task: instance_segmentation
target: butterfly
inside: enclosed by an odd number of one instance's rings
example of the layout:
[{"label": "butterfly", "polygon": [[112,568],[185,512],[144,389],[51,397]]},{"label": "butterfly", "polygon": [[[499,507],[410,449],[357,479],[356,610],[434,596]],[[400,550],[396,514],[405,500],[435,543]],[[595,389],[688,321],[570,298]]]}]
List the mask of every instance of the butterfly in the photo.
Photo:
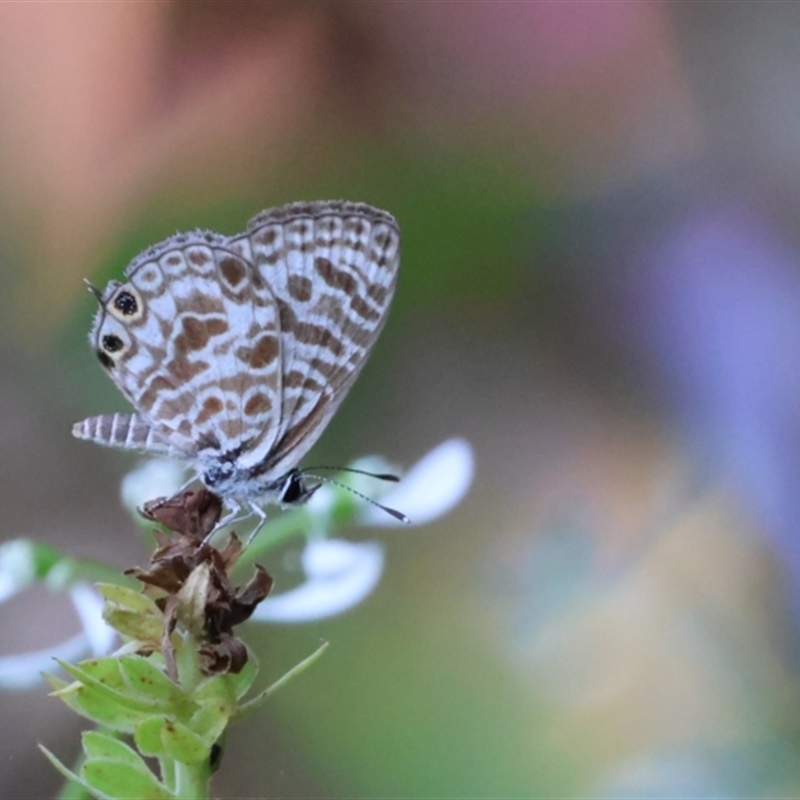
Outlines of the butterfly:
[{"label": "butterfly", "polygon": [[136,411],[90,417],[74,425],[72,435],[101,444],[184,460],[207,487],[223,498],[231,511],[222,525],[242,513],[266,519],[263,503],[291,504],[305,501],[318,486],[309,487],[297,465],[320,436],[357,377],[385,323],[396,285],[400,255],[400,233],[393,215],[362,203],[326,201],[291,204],[262,212],[249,221],[244,233],[229,237],[204,230],[174,235],[138,254],[125,270],[125,282],[111,280],[102,292],[89,286],[100,304],[88,339],[102,366]]}]

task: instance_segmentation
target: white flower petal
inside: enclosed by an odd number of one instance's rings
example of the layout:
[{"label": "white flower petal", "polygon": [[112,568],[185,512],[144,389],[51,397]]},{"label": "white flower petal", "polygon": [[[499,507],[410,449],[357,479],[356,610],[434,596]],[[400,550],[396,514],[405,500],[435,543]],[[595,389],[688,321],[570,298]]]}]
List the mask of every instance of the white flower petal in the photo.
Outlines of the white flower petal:
[{"label": "white flower petal", "polygon": [[70,662],[75,662],[90,654],[90,647],[88,637],[82,632],[61,643],[42,650],[0,657],[0,685],[12,689],[23,689],[35,686],[42,682],[41,671],[50,671],[55,667],[54,658]]},{"label": "white flower petal", "polygon": [[323,485],[318,488],[304,506],[313,514],[325,518],[332,512],[335,507],[335,494],[332,488],[327,485]]},{"label": "white flower petal", "polygon": [[26,539],[17,539],[3,544],[0,548],[0,603],[21,591],[33,582],[36,576],[35,549],[36,545]]},{"label": "white flower petal", "polygon": [[379,580],[383,570],[384,556],[382,546],[376,543],[352,543],[340,540],[316,540],[308,543],[303,553],[302,563],[309,580],[296,588],[283,594],[268,598],[259,605],[252,616],[253,620],[287,623],[314,621],[341,613],[356,605],[373,591]]},{"label": "white flower petal", "polygon": [[123,478],[121,486],[122,503],[133,513],[146,502],[159,497],[169,497],[178,492],[185,482],[186,478],[186,469],[176,462],[165,458],[156,458],[143,461]]},{"label": "white flower petal", "polygon": [[41,672],[53,670],[54,658],[74,662],[90,655],[97,657],[110,652],[116,635],[112,628],[106,624],[102,617],[103,601],[99,594],[87,583],[71,586],[69,593],[83,627],[81,632],[63,642],[41,650],[0,657],[0,686],[12,689],[22,689],[32,687],[42,682]]},{"label": "white flower petal", "polygon": [[100,656],[111,650],[116,637],[115,630],[105,622],[102,615],[104,603],[102,598],[94,588],[87,584],[77,584],[70,589],[70,595],[81,622],[93,655]]},{"label": "white flower petal", "polygon": [[[474,456],[470,444],[464,439],[452,439],[442,443],[417,462],[394,489],[381,498],[382,504],[406,514],[414,525],[426,524],[447,513],[461,501],[470,487],[474,474]],[[398,527],[404,525],[377,507],[370,506],[365,509],[360,519],[363,524],[385,527]]]}]

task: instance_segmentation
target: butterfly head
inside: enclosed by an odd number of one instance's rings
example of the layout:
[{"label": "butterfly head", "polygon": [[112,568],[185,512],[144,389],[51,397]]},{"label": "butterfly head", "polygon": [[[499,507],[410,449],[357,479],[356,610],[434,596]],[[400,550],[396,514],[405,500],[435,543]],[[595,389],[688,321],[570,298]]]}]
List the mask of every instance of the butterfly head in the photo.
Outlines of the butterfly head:
[{"label": "butterfly head", "polygon": [[299,469],[296,468],[291,470],[279,479],[278,495],[282,504],[302,504],[309,500],[312,495],[319,489],[322,483],[318,483],[312,486],[308,485],[303,474]]}]

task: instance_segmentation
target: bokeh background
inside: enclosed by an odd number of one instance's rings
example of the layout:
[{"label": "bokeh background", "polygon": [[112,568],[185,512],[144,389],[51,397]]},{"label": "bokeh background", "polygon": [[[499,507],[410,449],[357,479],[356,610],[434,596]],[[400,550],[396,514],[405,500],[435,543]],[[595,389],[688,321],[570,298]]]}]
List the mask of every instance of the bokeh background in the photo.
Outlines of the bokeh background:
[{"label": "bokeh background", "polygon": [[[146,546],[119,501],[119,480],[136,458],[72,440],[72,421],[126,406],[85,345],[94,303],[80,280],[114,278],[140,249],[178,230],[203,227],[234,234],[260,209],[294,200],[341,197],[386,207],[398,217],[404,234],[403,268],[393,314],[370,363],[318,447],[314,460],[340,463],[373,451],[407,466],[446,437],[466,436],[476,452],[476,484],[462,507],[434,525],[398,533],[352,530],[351,538],[381,538],[388,547],[387,573],[373,597],[342,617],[296,627],[250,626],[268,680],[329,639],[330,652],[261,713],[233,728],[214,792],[223,797],[800,797],[800,189],[800,7],[795,3],[525,2],[212,2],[0,3],[0,500],[5,538],[27,535],[123,567],[146,560]],[[52,796],[60,781],[34,747],[41,740],[68,762],[77,753],[80,722],[42,691],[0,695],[0,796],[18,798]],[[44,647],[78,625],[60,597],[31,592],[0,608],[0,653]],[[287,587],[297,563],[288,557],[268,566]]]}]

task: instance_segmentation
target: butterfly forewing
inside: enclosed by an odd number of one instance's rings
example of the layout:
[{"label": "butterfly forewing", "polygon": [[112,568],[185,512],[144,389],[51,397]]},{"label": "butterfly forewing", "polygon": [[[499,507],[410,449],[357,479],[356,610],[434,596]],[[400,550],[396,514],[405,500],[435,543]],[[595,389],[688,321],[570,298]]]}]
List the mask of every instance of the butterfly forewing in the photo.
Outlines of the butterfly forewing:
[{"label": "butterfly forewing", "polygon": [[[274,478],[291,468],[315,442],[357,376],[384,323],[394,290],[399,262],[399,231],[391,215],[362,204],[333,201],[295,204],[262,212],[249,223],[245,233],[230,238],[204,231],[176,235],[142,253],[127,267],[125,284],[112,281],[99,298],[101,305],[89,340],[109,374],[137,411],[135,415],[107,414],[75,425],[74,435],[104,444],[182,456],[201,471],[216,459],[234,465],[240,473]],[[253,496],[254,487],[242,480],[241,493]]]}]

